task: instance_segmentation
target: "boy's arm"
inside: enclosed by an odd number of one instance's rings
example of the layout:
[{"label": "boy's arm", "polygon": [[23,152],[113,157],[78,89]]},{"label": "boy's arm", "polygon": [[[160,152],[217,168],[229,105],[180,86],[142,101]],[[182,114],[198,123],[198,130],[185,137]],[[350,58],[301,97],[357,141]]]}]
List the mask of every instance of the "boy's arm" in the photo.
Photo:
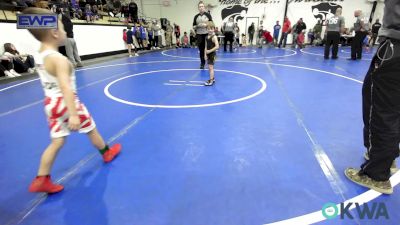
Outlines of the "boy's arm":
[{"label": "boy's arm", "polygon": [[61,56],[49,56],[45,61],[45,67],[48,72],[55,75],[58,81],[68,112],[69,116],[68,127],[72,130],[78,130],[80,125],[80,120],[77,111],[75,103],[75,94],[70,84],[71,65],[65,57]]},{"label": "boy's arm", "polygon": [[207,59],[207,51],[208,53],[207,46],[207,41],[205,41],[205,50],[204,51],[205,59]]}]

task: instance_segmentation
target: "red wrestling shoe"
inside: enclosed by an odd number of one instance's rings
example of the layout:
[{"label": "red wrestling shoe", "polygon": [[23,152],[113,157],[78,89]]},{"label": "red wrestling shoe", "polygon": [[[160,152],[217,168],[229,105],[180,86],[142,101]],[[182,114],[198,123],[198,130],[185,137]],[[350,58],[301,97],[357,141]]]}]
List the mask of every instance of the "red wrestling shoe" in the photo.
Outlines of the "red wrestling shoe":
[{"label": "red wrestling shoe", "polygon": [[39,176],[34,179],[31,184],[29,188],[29,191],[32,192],[39,192],[52,193],[56,193],[61,191],[65,188],[63,186],[58,184],[54,184],[51,180],[50,175],[46,175],[48,176]]},{"label": "red wrestling shoe", "polygon": [[109,163],[110,162],[120,153],[121,149],[121,144],[116,144],[114,145],[107,150],[103,155],[103,159],[105,163]]}]

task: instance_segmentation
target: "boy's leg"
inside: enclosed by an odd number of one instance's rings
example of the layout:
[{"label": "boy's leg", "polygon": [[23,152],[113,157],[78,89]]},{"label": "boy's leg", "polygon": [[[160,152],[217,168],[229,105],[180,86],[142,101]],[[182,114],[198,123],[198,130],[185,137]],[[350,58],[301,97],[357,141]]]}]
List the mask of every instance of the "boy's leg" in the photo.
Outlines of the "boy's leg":
[{"label": "boy's leg", "polygon": [[110,147],[106,144],[104,140],[95,127],[92,131],[88,132],[88,136],[93,145],[97,148],[102,155],[103,156],[103,160],[107,163],[111,161],[119,154],[121,149],[121,145],[120,144],[116,144],[111,147]]},{"label": "boy's leg", "polygon": [[64,136],[59,138],[53,138],[50,144],[46,149],[42,155],[40,165],[38,172],[38,176],[33,180],[29,188],[29,192],[37,192],[56,193],[62,191],[64,187],[61,185],[55,184],[51,181],[50,174],[51,169],[55,159],[59,151],[64,143]]},{"label": "boy's leg", "polygon": [[130,57],[132,54],[131,49],[131,47],[132,49],[131,44],[127,44],[128,49],[128,53]]},{"label": "boy's leg", "polygon": [[209,70],[210,76],[210,80],[214,80],[214,65],[210,65],[209,63]]},{"label": "boy's leg", "polygon": [[56,157],[59,151],[64,144],[66,138],[62,137],[60,138],[52,138],[51,142],[42,155],[40,165],[38,172],[38,176],[42,176],[49,175],[53,164]]}]

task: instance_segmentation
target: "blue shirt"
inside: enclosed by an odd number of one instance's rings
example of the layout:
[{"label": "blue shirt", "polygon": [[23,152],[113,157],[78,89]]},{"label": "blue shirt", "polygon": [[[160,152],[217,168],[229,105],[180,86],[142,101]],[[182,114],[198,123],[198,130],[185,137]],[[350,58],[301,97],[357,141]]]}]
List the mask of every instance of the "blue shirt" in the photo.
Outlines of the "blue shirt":
[{"label": "blue shirt", "polygon": [[273,29],[274,29],[274,34],[273,32],[274,37],[280,36],[279,35],[279,34],[281,27],[280,25],[275,25]]}]

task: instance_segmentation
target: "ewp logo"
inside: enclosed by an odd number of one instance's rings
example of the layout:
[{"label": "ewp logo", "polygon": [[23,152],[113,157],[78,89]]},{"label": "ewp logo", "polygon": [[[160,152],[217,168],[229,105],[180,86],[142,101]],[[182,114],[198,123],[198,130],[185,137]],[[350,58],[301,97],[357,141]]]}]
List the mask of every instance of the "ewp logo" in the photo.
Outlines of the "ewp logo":
[{"label": "ewp logo", "polygon": [[323,206],[321,211],[323,216],[328,219],[333,219],[340,215],[340,219],[344,219],[346,218],[353,220],[355,216],[349,211],[355,206],[358,215],[360,219],[378,219],[382,218],[389,219],[388,211],[385,204],[381,203],[373,202],[371,209],[367,203],[363,204],[349,202],[345,205],[344,203],[340,203],[340,209],[336,204],[332,203],[328,203]]},{"label": "ewp logo", "polygon": [[58,19],[57,15],[53,14],[37,15],[39,14],[25,14],[23,15],[17,15],[17,29],[58,29]]}]

